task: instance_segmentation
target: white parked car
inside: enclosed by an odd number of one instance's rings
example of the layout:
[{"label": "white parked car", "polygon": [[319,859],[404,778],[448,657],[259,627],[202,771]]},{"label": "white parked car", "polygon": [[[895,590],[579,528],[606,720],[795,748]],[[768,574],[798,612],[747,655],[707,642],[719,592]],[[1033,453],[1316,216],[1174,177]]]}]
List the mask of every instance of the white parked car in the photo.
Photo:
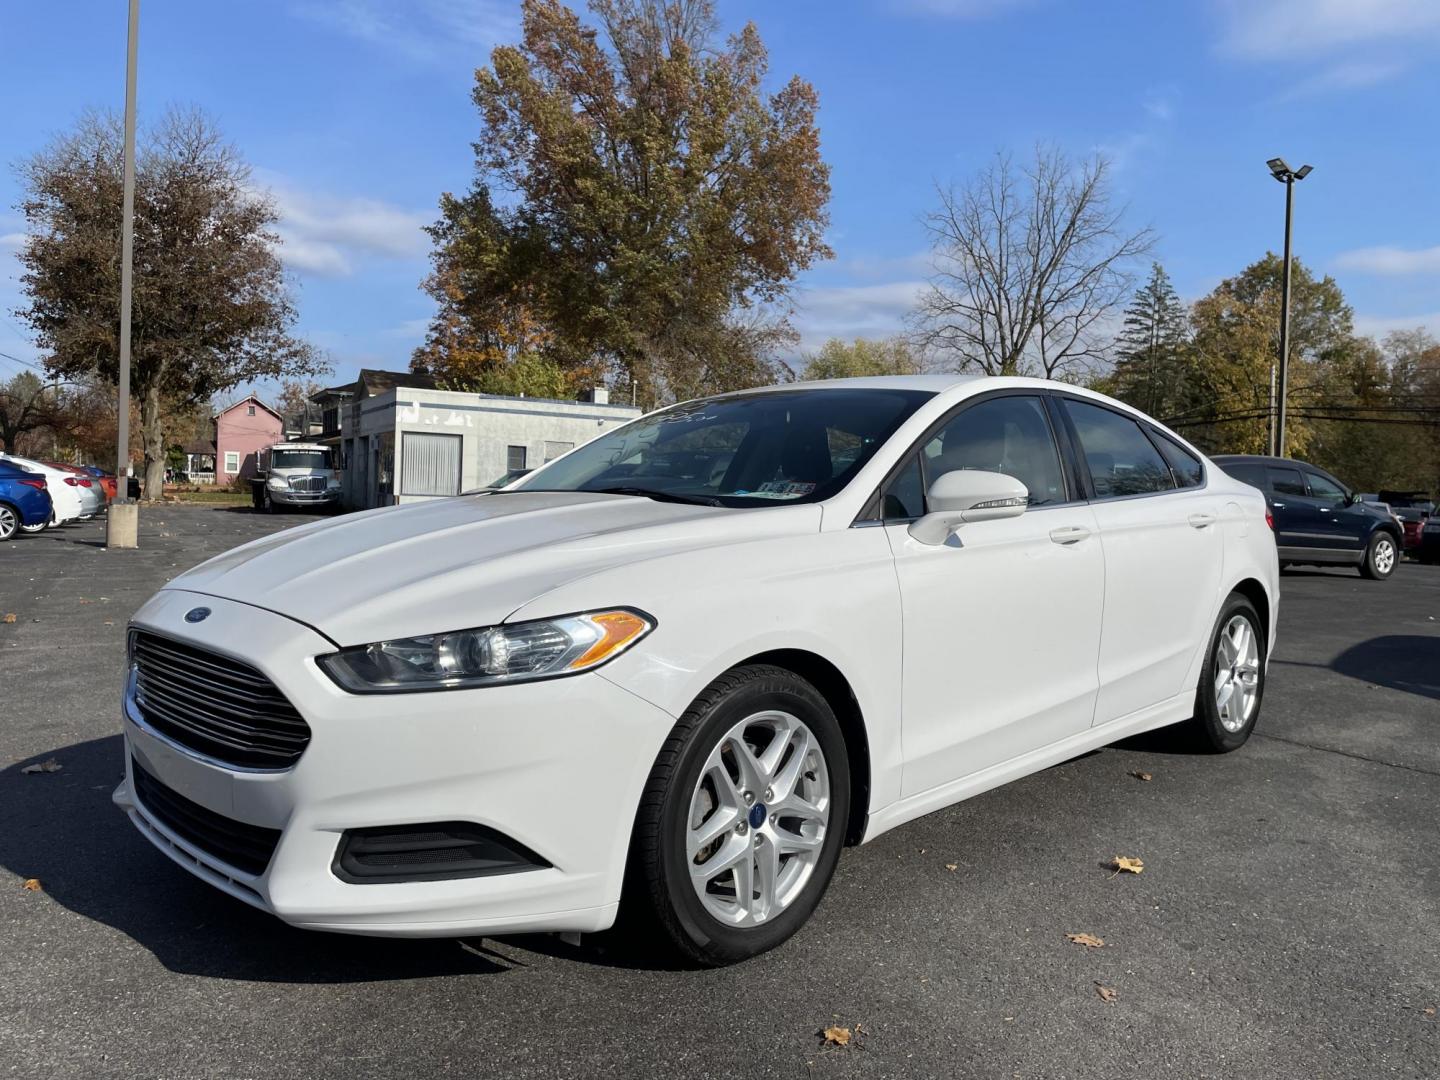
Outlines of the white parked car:
[{"label": "white parked car", "polygon": [[679,404],[607,433],[499,491],[384,509],[284,531],[218,556],[172,581],[133,617],[124,716],[127,777],[114,796],[146,837],[188,871],[295,926],[366,934],[425,936],[604,930],[623,901],[649,913],[679,950],[699,963],[729,963],[777,945],[804,923],[828,886],[843,845],[867,840],[926,813],[1137,732],[1174,724],[1208,750],[1231,751],[1247,741],[1258,716],[1279,598],[1276,548],[1261,493],[1228,477],[1178,436],[1125,406],[1085,390],[1036,379],[935,377],[848,380],[767,388]]},{"label": "white parked car", "polygon": [[[82,499],[79,477],[72,473],[34,460],[0,452],[0,459],[45,476],[52,501],[54,517],[50,523],[21,527],[24,532],[37,533],[52,525],[59,525],[79,518],[88,511]],[[89,513],[94,514],[95,510],[90,508]]]}]

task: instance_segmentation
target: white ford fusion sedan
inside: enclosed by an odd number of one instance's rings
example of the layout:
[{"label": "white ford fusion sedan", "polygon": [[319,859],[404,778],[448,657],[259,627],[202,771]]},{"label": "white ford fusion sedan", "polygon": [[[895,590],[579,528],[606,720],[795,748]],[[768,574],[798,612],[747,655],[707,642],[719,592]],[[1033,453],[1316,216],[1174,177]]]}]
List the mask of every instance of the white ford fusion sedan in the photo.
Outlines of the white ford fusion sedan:
[{"label": "white ford fusion sedan", "polygon": [[606,929],[623,905],[651,920],[694,962],[718,964],[753,956],[792,935],[821,901],[844,845],[868,840],[911,819],[1133,733],[1170,725],[1208,750],[1231,751],[1246,742],[1259,713],[1278,602],[1277,551],[1261,493],[1229,478],[1181,438],[1126,406],[1085,390],[1041,380],[936,376],[787,385],[687,402],[608,432],[500,490],[384,509],[288,530],[218,556],[173,580],[133,617],[123,709],[126,777],[114,797],[145,837],[192,874],[296,926],[364,934],[425,936]]}]

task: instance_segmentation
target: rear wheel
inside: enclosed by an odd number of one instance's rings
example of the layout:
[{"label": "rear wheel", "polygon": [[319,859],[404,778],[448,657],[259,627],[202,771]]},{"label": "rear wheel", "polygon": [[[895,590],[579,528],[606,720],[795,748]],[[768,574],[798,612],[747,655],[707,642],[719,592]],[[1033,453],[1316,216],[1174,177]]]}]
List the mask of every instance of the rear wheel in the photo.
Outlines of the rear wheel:
[{"label": "rear wheel", "polygon": [[1399,561],[1399,548],[1394,538],[1390,533],[1381,531],[1372,536],[1360,568],[1361,574],[1367,578],[1380,580],[1390,577]]},{"label": "rear wheel", "polygon": [[34,525],[21,525],[20,530],[25,533],[30,534],[37,534],[43,532],[54,523],[54,518],[53,511],[51,517],[44,522]]},{"label": "rear wheel", "polygon": [[1210,642],[1207,663],[1203,666],[1197,689],[1195,714],[1190,723],[1190,731],[1201,748],[1219,753],[1233,751],[1248,741],[1257,720],[1263,695],[1266,665],[1264,628],[1254,606],[1242,595],[1233,592],[1223,606]]},{"label": "rear wheel", "polygon": [[851,782],[844,739],[830,705],[809,683],[785,669],[758,664],[727,673],[710,686],[681,718],[657,759],[639,809],[632,853],[632,898],[644,902],[679,953],[700,964],[716,966],[746,959],[779,945],[800,928],[817,906],[833,875],[846,832]]},{"label": "rear wheel", "polygon": [[17,511],[7,504],[0,504],[0,541],[8,541],[20,530],[20,518]]}]

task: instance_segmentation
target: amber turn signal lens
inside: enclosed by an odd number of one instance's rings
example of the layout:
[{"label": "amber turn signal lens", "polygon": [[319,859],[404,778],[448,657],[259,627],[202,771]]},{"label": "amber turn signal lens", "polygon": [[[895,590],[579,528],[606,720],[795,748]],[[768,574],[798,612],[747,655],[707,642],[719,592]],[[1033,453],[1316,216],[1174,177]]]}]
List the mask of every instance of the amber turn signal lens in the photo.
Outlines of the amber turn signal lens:
[{"label": "amber turn signal lens", "polygon": [[583,669],[598,663],[649,630],[651,625],[646,619],[630,611],[618,610],[584,615],[584,619],[594,625],[600,632],[601,636],[591,647],[568,665],[570,669]]}]

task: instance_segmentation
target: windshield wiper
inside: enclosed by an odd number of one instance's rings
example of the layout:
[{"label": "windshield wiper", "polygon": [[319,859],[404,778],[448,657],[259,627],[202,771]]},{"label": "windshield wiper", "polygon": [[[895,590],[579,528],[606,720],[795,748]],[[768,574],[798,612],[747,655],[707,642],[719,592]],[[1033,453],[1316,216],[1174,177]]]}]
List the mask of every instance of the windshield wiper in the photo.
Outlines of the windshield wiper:
[{"label": "windshield wiper", "polygon": [[599,489],[584,489],[595,493],[645,497],[656,501],[719,507],[724,505],[719,499],[703,496],[656,490],[635,486],[615,486]]}]

